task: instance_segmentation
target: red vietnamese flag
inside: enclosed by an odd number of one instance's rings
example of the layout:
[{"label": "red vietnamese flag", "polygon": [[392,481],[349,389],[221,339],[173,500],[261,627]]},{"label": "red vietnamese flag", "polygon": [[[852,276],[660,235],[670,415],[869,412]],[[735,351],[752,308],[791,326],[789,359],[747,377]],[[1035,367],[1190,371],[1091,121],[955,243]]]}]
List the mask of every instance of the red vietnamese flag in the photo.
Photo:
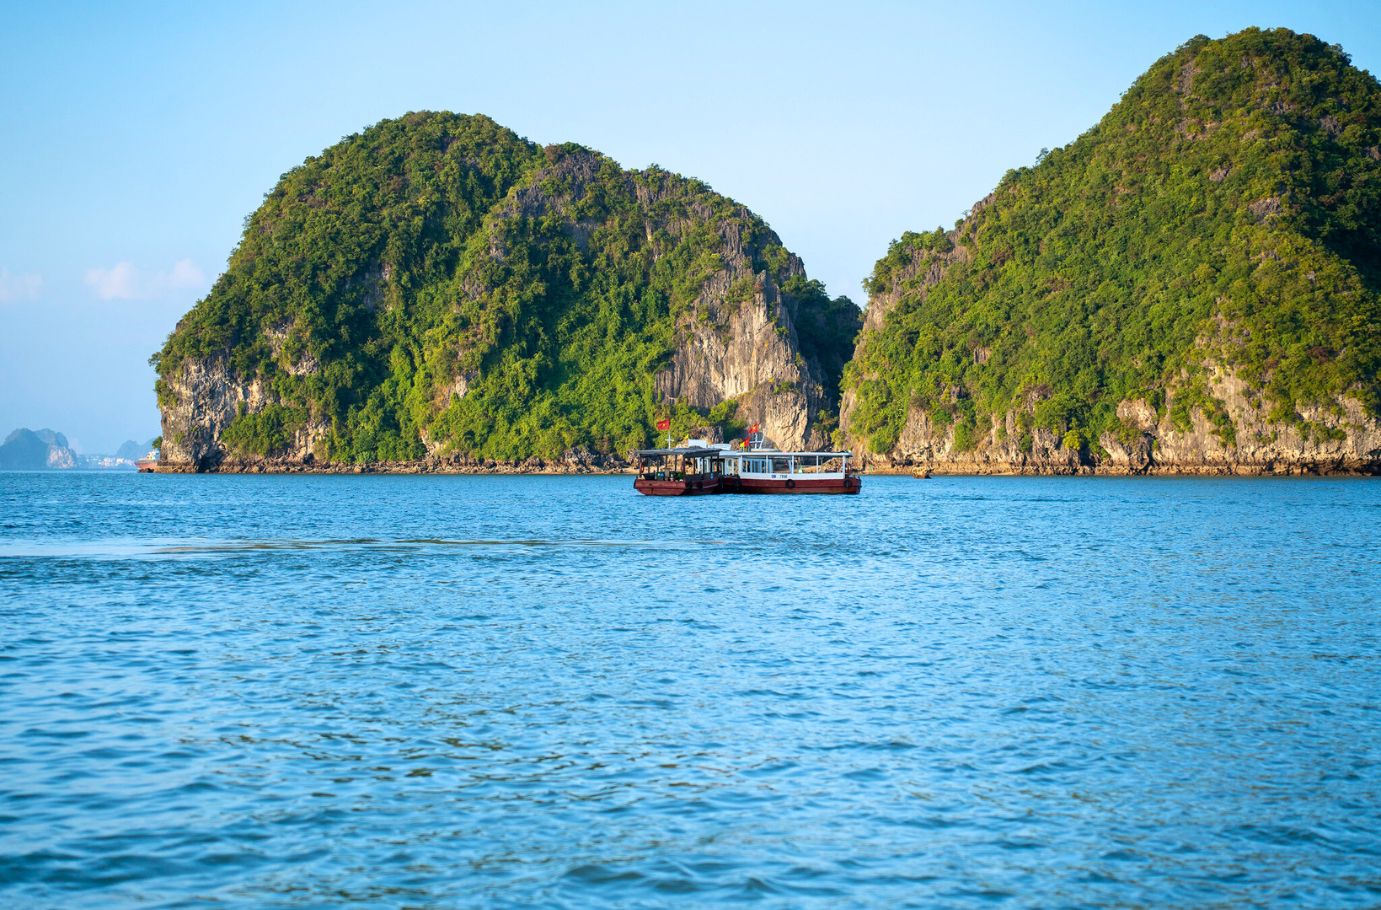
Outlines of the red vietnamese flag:
[{"label": "red vietnamese flag", "polygon": [[663,419],[658,421],[656,425],[657,430],[669,430],[671,422],[669,418],[667,419]]}]

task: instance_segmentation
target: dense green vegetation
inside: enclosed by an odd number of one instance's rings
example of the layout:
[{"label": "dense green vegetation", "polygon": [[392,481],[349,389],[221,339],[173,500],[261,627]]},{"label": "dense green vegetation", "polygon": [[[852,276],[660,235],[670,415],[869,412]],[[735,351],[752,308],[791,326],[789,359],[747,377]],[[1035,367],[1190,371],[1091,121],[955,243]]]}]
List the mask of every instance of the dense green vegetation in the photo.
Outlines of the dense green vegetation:
[{"label": "dense green vegetation", "polygon": [[[234,452],[274,454],[308,422],[331,427],[318,455],[344,461],[415,459],[424,455],[424,437],[466,454],[497,458],[551,457],[574,447],[616,452],[647,443],[657,416],[673,415],[677,431],[712,420],[734,429],[732,402],[709,414],[659,400],[653,380],[687,322],[728,318],[693,306],[707,278],[723,267],[724,231],[736,229],[755,270],[765,270],[790,293],[801,329],[802,353],[827,369],[826,385],[836,388],[856,324],[856,306],[826,298],[818,284],[783,270],[791,257],[761,219],[701,183],[657,169],[629,173],[608,159],[575,145],[538,147],[483,117],[417,112],[353,135],[285,175],[249,220],[226,272],[155,356],[161,401],[167,401],[184,358],[225,358],[239,378],[263,377],[282,403],[256,414],[240,413],[221,438]],[[853,321],[839,316],[845,304],[854,311]]]},{"label": "dense green vegetation", "polygon": [[[1251,29],[1217,41],[1198,36],[1152,66],[1098,125],[1066,147],[1043,153],[1035,166],[1007,172],[991,200],[949,232],[909,233],[893,243],[865,286],[871,295],[898,295],[880,331],[871,333],[844,378],[859,400],[849,431],[879,453],[894,448],[910,407],[942,424],[956,424],[955,445],[962,450],[987,433],[987,415],[1022,411],[1022,431],[1041,425],[1065,435],[1067,445],[1087,445],[1105,431],[1128,434],[1114,412],[1122,398],[1144,398],[1163,412],[1171,389],[1172,419],[1187,427],[1191,408],[1202,408],[1228,444],[1236,431],[1206,385],[1206,359],[1230,366],[1266,399],[1272,420],[1299,421],[1298,407],[1349,393],[1377,414],[1381,327],[1381,88],[1373,77],[1352,67],[1342,49],[1290,31]],[[927,287],[926,270],[939,260],[950,262],[939,282]]]}]

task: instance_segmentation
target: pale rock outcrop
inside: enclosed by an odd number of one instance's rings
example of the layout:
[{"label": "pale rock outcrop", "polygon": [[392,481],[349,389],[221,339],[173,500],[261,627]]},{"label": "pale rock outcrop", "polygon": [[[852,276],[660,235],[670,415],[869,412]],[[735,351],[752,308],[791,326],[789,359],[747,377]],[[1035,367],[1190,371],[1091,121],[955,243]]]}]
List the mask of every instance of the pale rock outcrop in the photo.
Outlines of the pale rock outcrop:
[{"label": "pale rock outcrop", "polygon": [[[1355,399],[1338,395],[1332,407],[1317,405],[1302,407],[1299,414],[1307,424],[1272,422],[1267,416],[1268,407],[1233,370],[1211,365],[1210,393],[1225,405],[1233,432],[1225,434],[1198,408],[1189,409],[1189,427],[1178,427],[1170,414],[1176,403],[1172,387],[1160,412],[1141,399],[1120,401],[1117,414],[1124,424],[1125,433],[1103,433],[1094,446],[1067,448],[1060,434],[1038,427],[1023,432],[1039,399],[1030,399],[1017,409],[992,419],[970,451],[956,451],[954,426],[935,426],[927,416],[911,408],[895,449],[883,455],[864,453],[862,458],[873,470],[968,474],[1188,474],[1221,475],[1381,473],[1381,426]],[[1029,450],[1021,449],[1023,437],[1029,437]]]},{"label": "pale rock outcrop", "polygon": [[669,364],[656,378],[657,388],[667,400],[683,400],[695,407],[708,409],[727,399],[738,399],[737,418],[749,425],[758,424],[761,431],[783,449],[817,448],[828,444],[828,438],[814,424],[825,404],[819,383],[800,357],[790,317],[778,291],[766,271],[756,274],[753,298],[734,304],[724,303],[727,286],[738,278],[725,270],[708,282],[697,305],[715,314],[705,322],[685,326],[682,339]]},{"label": "pale rock outcrop", "polygon": [[[259,413],[270,404],[279,404],[277,395],[258,376],[244,382],[233,374],[223,358],[185,359],[177,374],[167,381],[167,394],[161,404],[163,442],[160,451],[160,465],[177,465],[198,470],[212,469],[228,456],[220,436],[243,407],[247,414]],[[309,421],[299,428],[282,456],[291,461],[312,461],[312,448],[330,429],[323,421]]]}]

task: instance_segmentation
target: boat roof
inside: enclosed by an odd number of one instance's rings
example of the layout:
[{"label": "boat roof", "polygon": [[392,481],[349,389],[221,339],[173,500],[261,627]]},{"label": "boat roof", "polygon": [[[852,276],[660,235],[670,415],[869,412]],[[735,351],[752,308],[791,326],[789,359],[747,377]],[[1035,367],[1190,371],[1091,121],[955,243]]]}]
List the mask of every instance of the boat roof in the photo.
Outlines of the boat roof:
[{"label": "boat roof", "polygon": [[641,456],[652,455],[680,455],[698,457],[715,456],[725,454],[724,450],[706,447],[690,447],[686,448],[668,448],[636,450],[632,453]]},{"label": "boat roof", "polygon": [[775,456],[791,456],[814,455],[835,457],[852,456],[851,451],[783,451],[767,449],[734,450],[713,447],[688,447],[684,448],[666,448],[633,450],[633,454],[641,456],[656,455],[680,455],[694,457],[714,456],[719,457]]},{"label": "boat roof", "polygon": [[737,457],[762,456],[790,456],[813,455],[837,457],[846,456],[852,456],[851,451],[783,451],[767,449],[748,449],[744,450],[734,450],[723,453]]}]

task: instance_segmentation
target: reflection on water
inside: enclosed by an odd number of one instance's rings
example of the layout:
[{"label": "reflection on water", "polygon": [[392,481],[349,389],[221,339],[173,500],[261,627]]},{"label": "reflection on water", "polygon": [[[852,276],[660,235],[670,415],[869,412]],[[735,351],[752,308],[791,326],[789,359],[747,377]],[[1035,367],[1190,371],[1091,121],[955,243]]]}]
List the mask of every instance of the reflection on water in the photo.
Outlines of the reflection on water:
[{"label": "reflection on water", "polygon": [[375,477],[194,477],[0,474],[0,903],[9,906],[704,906],[739,900],[767,907],[983,906],[1372,907],[1381,904],[1381,712],[1375,528],[1381,485],[1355,481],[872,478],[860,497],[641,499],[626,478]]}]

